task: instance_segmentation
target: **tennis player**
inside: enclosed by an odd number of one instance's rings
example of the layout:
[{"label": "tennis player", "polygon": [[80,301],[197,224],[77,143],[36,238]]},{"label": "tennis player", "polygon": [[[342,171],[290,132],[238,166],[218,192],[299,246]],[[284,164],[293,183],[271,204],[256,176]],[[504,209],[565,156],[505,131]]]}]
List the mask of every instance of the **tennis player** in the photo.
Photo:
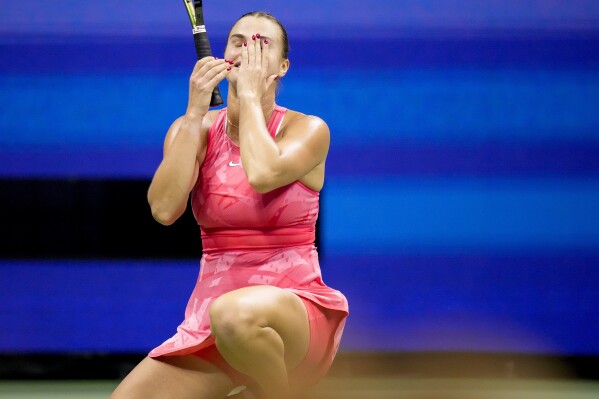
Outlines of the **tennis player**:
[{"label": "tennis player", "polygon": [[[290,69],[288,37],[285,28],[274,16],[263,12],[251,12],[240,17],[229,32],[223,60],[208,56],[199,60],[191,73],[187,111],[172,123],[165,137],[163,159],[155,172],[148,191],[148,199],[153,217],[162,225],[171,225],[184,213],[189,201],[200,229],[202,248],[199,277],[186,307],[183,320],[172,336],[152,350],[119,384],[110,398],[135,398],[220,399],[236,393],[270,399],[292,398],[317,382],[327,373],[338,350],[348,311],[348,304],[345,295],[323,283],[315,240],[315,226],[319,211],[319,192],[324,185],[325,163],[330,141],[329,127],[321,118],[282,107],[275,102],[278,82]],[[226,108],[209,110],[211,92],[225,77],[229,81]]]}]

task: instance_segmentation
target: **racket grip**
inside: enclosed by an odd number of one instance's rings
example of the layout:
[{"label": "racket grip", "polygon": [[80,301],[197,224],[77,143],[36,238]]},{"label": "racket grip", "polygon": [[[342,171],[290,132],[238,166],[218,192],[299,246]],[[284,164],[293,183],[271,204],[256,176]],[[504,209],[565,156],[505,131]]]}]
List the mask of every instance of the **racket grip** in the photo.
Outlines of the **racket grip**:
[{"label": "racket grip", "polygon": [[[212,56],[211,48],[206,31],[202,32],[198,32],[193,34],[195,47],[198,60],[207,56]],[[218,84],[217,84],[214,89],[212,93],[210,105],[212,107],[222,105],[224,102],[222,97],[220,91]]]}]

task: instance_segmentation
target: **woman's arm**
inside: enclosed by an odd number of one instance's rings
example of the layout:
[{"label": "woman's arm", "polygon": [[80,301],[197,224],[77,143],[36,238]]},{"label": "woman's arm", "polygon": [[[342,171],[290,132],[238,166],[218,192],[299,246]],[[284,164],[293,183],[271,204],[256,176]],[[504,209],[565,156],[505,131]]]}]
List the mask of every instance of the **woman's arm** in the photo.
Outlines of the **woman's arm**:
[{"label": "woman's arm", "polygon": [[240,96],[240,150],[243,167],[249,182],[258,192],[264,193],[301,179],[305,175],[324,162],[328,152],[330,141],[330,135],[328,127],[322,119],[314,116],[303,116],[288,123],[278,140],[273,140],[266,127],[260,102],[255,96],[249,95]]},{"label": "woman's arm", "polygon": [[170,127],[165,138],[163,152],[163,158],[154,175],[148,191],[147,197],[154,219],[164,225],[171,225],[183,214],[187,206],[189,194],[197,179],[199,170],[205,156],[208,131],[212,122],[212,115],[209,111],[210,100],[214,87],[223,80],[231,69],[229,63],[210,56],[197,60],[189,80],[189,92],[188,105],[185,115],[176,119]]},{"label": "woman's arm", "polygon": [[147,197],[154,219],[164,225],[171,225],[186,211],[189,195],[197,179],[199,172],[199,167],[203,161],[205,155],[207,143],[207,134],[211,121],[207,116],[200,121],[181,116],[174,121],[166,135],[163,150],[163,158],[154,175],[149,188]]},{"label": "woman's arm", "polygon": [[260,100],[269,92],[274,95],[274,83],[279,77],[270,70],[270,48],[265,40],[264,45],[253,36],[253,41],[244,46],[241,55],[242,60],[238,74],[237,88],[240,110],[239,139],[242,164],[250,184],[259,192],[264,193],[301,179],[308,173],[324,163],[329,148],[330,136],[328,127],[324,121],[314,116],[306,116],[289,121],[277,140],[273,140],[266,127]]}]

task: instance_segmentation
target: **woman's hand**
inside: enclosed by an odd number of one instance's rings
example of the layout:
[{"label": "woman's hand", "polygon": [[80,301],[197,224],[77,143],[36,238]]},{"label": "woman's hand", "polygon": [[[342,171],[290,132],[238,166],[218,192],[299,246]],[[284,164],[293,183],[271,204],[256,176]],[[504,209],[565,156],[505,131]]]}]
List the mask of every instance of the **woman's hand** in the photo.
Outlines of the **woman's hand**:
[{"label": "woman's hand", "polygon": [[252,96],[260,99],[268,90],[272,83],[277,79],[278,75],[273,75],[269,74],[269,46],[267,40],[261,41],[260,34],[252,35],[252,39],[249,43],[244,43],[241,55],[241,64],[239,68],[237,82],[237,93],[239,97],[244,96]]},{"label": "woman's hand", "polygon": [[209,110],[212,93],[217,84],[224,79],[231,70],[231,64],[225,60],[214,58],[216,57],[208,56],[197,61],[192,72],[190,77],[188,106],[186,114],[190,119],[202,118]]}]

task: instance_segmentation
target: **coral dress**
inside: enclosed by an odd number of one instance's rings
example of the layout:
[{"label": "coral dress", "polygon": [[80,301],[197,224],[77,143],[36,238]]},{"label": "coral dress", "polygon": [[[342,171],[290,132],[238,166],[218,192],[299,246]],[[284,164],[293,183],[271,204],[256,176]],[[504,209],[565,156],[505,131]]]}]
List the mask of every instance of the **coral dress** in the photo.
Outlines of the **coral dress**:
[{"label": "coral dress", "polygon": [[[211,334],[208,310],[211,303],[223,293],[243,287],[259,285],[272,285],[288,290],[313,303],[326,315],[330,328],[311,329],[311,334],[317,334],[329,342],[319,361],[320,374],[326,372],[337,352],[348,312],[348,302],[341,292],[326,285],[322,279],[317,250],[314,244],[316,222],[319,210],[319,193],[297,181],[264,194],[257,193],[249,184],[241,163],[239,147],[234,144],[225,133],[226,108],[220,111],[209,132],[206,157],[201,167],[198,181],[191,194],[192,211],[200,227],[203,253],[200,263],[199,277],[185,309],[185,317],[174,335],[149,353],[150,357],[190,354],[215,344]],[[268,130],[274,139],[286,111],[284,107],[276,106],[268,123]]]}]

